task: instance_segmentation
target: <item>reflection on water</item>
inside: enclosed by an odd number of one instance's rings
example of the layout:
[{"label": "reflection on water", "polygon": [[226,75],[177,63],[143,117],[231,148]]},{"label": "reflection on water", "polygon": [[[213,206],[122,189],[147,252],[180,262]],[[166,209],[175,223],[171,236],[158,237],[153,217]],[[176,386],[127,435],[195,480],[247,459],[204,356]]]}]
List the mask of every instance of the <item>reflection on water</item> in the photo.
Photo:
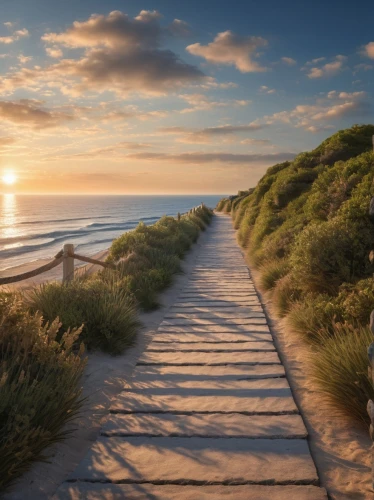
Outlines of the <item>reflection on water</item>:
[{"label": "reflection on water", "polygon": [[2,211],[0,221],[0,227],[1,237],[4,238],[14,237],[17,236],[16,218],[17,216],[17,202],[15,194],[4,194],[2,198]]}]

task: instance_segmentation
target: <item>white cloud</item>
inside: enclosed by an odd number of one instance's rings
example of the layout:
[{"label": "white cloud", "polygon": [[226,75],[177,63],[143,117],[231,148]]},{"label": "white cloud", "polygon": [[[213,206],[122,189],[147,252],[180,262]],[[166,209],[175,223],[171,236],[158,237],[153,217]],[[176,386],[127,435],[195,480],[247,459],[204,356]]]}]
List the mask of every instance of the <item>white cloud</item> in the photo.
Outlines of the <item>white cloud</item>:
[{"label": "white cloud", "polygon": [[[347,58],[342,55],[337,55],[332,62],[327,63],[319,67],[315,66],[309,69],[309,73],[307,75],[310,79],[326,77],[330,77],[335,75],[341,71],[345,62]],[[318,60],[314,60],[314,62],[318,61]],[[323,59],[325,58],[320,58],[320,60]]]},{"label": "white cloud", "polygon": [[[29,34],[28,30],[24,28],[24,29],[14,31],[11,35],[0,37],[0,43],[7,44],[11,44],[21,39],[29,36]],[[9,24],[11,23],[4,23],[8,28],[13,26]]]},{"label": "white cloud", "polygon": [[255,122],[243,125],[225,125],[213,127],[208,127],[199,129],[184,127],[168,127],[159,129],[159,133],[166,134],[175,135],[179,136],[178,142],[189,143],[195,143],[204,144],[212,142],[218,138],[220,141],[232,138],[235,134],[250,133],[260,130],[266,127],[266,124],[262,124]]},{"label": "white cloud", "polygon": [[276,89],[272,89],[264,85],[260,87],[259,90],[261,93],[272,94],[276,93]]},{"label": "white cloud", "polygon": [[210,99],[210,98],[203,94],[184,94],[179,96],[180,98],[184,100],[188,103],[190,107],[182,109],[180,113],[188,113],[198,111],[203,111],[210,110],[215,108],[232,106],[235,107],[243,107],[248,105],[252,102],[249,100],[226,100],[214,101]]},{"label": "white cloud", "polygon": [[33,59],[32,56],[25,56],[21,54],[18,56],[18,60],[19,60],[21,64],[24,64],[32,60]]},{"label": "white cloud", "polygon": [[211,63],[217,64],[230,65],[234,66],[243,73],[256,72],[262,72],[268,70],[261,66],[253,59],[257,57],[258,49],[267,45],[267,41],[260,37],[242,36],[234,34],[232,31],[226,31],[217,34],[214,41],[205,46],[197,43],[187,46],[186,50],[193,55],[199,56]]},{"label": "white cloud", "polygon": [[51,47],[48,47],[45,49],[48,56],[54,58],[62,58],[63,56],[63,52],[59,47],[55,46]]},{"label": "white cloud", "polygon": [[193,83],[203,83],[206,77],[197,67],[183,62],[173,51],[159,48],[165,36],[170,36],[169,27],[163,28],[160,23],[161,15],[155,11],[142,11],[134,19],[116,10],[107,16],[94,15],[84,22],[75,21],[67,30],[61,33],[48,33],[41,38],[46,42],[53,43],[52,49],[46,49],[50,56],[59,56],[58,44],[70,47],[85,49],[84,53],[76,59],[63,59],[45,68],[35,67],[29,70],[7,75],[0,84],[0,91],[9,92],[20,87],[40,89],[40,85],[59,88],[63,94],[76,97],[88,91],[95,92],[113,91],[123,97],[130,93],[161,95]]},{"label": "white cloud", "polygon": [[332,91],[327,94],[327,99],[318,99],[315,105],[299,105],[289,111],[284,111],[273,114],[264,118],[265,123],[272,124],[276,122],[284,123],[313,132],[326,129],[326,127],[331,128],[330,122],[347,117],[360,118],[370,114],[370,104],[365,100],[366,96],[366,92],[351,92],[353,93]]},{"label": "white cloud", "polygon": [[370,42],[365,46],[365,50],[366,54],[370,59],[374,59],[374,42]]},{"label": "white cloud", "polygon": [[282,57],[281,59],[286,65],[291,66],[298,64],[296,63],[298,62],[294,59],[289,57]]}]

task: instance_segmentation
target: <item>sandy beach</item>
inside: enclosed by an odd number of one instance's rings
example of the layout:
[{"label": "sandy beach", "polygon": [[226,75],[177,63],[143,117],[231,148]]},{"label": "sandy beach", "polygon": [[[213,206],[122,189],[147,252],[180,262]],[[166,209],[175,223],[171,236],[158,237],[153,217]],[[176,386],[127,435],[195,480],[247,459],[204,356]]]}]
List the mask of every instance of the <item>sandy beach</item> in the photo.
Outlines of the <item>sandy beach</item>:
[{"label": "sandy beach", "polygon": [[[62,281],[62,264],[59,265],[51,270],[29,279],[7,285],[0,286],[0,290],[13,289],[25,289],[33,287],[49,281]],[[4,277],[15,276],[31,271],[52,261],[53,258],[49,259],[41,259],[0,271],[0,278]],[[85,264],[75,259],[75,269],[79,269],[79,272],[93,272],[100,269],[101,266],[90,264]],[[104,261],[109,252],[109,248],[89,257],[102,261]]]}]

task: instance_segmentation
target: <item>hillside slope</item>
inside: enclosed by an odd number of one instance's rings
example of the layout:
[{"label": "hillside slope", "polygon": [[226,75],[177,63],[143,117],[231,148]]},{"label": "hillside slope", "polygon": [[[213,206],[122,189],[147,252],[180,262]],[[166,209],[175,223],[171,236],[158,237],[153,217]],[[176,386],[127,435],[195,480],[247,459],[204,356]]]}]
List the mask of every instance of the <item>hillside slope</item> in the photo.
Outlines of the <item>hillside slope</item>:
[{"label": "hillside slope", "polygon": [[335,409],[367,422],[366,404],[369,397],[374,397],[374,392],[367,375],[367,346],[371,341],[371,334],[367,327],[371,310],[374,309],[374,292],[373,267],[368,258],[369,253],[374,247],[374,223],[367,214],[370,200],[374,193],[374,156],[372,142],[374,125],[356,125],[351,128],[337,132],[312,151],[299,154],[292,162],[286,162],[270,167],[254,189],[239,192],[238,196],[221,200],[216,209],[231,212],[241,245],[245,247],[251,264],[261,271],[261,286],[271,294],[274,305],[279,315],[287,317],[288,324],[307,341],[319,356],[313,356],[311,375]]}]

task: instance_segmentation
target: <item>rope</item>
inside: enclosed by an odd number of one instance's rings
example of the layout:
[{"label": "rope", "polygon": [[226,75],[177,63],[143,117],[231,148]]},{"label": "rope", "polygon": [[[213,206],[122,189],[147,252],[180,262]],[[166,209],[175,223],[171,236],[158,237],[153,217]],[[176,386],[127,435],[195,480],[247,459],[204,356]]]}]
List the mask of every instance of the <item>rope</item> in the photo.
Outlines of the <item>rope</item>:
[{"label": "rope", "polygon": [[75,253],[70,253],[69,251],[69,257],[71,257],[81,261],[96,265],[100,265],[100,266],[108,268],[115,269],[115,266],[109,263],[100,261],[95,259],[79,255]]},{"label": "rope", "polygon": [[34,277],[38,275],[46,272],[56,267],[62,263],[64,258],[65,257],[61,256],[56,258],[51,262],[31,271],[15,276],[0,278],[0,285],[4,285],[13,283],[28,279]]}]

